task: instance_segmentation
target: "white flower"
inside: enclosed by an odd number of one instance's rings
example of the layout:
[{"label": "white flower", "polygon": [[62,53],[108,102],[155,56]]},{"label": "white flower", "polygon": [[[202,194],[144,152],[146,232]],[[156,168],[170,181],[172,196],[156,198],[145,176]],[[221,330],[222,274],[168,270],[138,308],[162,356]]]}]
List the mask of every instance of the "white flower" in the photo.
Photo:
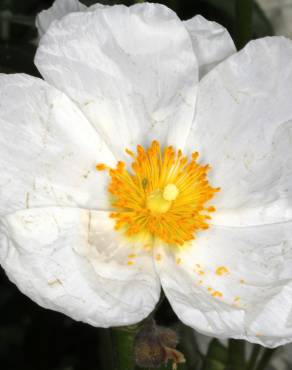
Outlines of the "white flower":
[{"label": "white flower", "polygon": [[[141,320],[153,310],[162,287],[174,310],[184,323],[207,335],[240,338],[274,347],[292,340],[292,103],[292,42],[284,38],[267,38],[251,42],[244,50],[225,59],[234,52],[233,42],[223,28],[200,17],[182,23],[169,8],[155,4],[140,4],[128,8],[123,6],[82,8],[51,23],[41,40],[36,57],[36,65],[47,82],[24,75],[0,75],[0,260],[9,277],[21,291],[42,306],[62,312],[78,320],[102,327],[132,324]],[[170,146],[164,168],[158,160],[159,150]],[[190,166],[184,167],[180,162],[184,154],[189,156]],[[217,208],[210,221],[206,217],[212,209],[207,201]],[[128,172],[136,171],[135,186]],[[207,163],[212,166],[207,177]],[[136,147],[139,143],[139,154],[136,158]],[[115,171],[117,161],[123,161]],[[44,24],[40,15],[39,25]]]}]

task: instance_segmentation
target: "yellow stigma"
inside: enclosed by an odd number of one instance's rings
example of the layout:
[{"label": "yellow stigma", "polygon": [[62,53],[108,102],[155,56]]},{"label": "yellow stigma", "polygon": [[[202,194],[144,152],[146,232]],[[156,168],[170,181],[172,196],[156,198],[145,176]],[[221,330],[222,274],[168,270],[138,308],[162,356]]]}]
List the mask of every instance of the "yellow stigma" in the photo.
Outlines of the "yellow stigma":
[{"label": "yellow stigma", "polygon": [[110,216],[116,220],[116,229],[124,232],[126,236],[142,235],[149,234],[162,240],[172,245],[181,245],[195,238],[195,233],[199,230],[204,230],[208,228],[207,220],[211,219],[209,213],[214,212],[215,208],[206,204],[220,189],[211,187],[207,179],[209,165],[202,166],[197,163],[198,153],[194,152],[189,160],[180,150],[176,151],[169,145],[162,151],[158,142],[154,140],[147,150],[138,144],[136,156],[132,151],[126,149],[126,153],[131,156],[133,160],[131,170],[127,170],[125,162],[118,162],[115,169],[99,164],[95,167],[100,171],[105,170],[109,172],[110,180],[108,190],[111,195],[112,206],[115,210]]},{"label": "yellow stigma", "polygon": [[179,193],[179,190],[175,184],[167,184],[163,191],[163,198],[168,201],[172,201],[176,199]]},{"label": "yellow stigma", "polygon": [[146,201],[146,208],[151,211],[155,213],[164,213],[168,211],[170,209],[171,205],[171,201],[167,200],[163,195],[163,193],[159,190],[157,190],[147,196]]}]

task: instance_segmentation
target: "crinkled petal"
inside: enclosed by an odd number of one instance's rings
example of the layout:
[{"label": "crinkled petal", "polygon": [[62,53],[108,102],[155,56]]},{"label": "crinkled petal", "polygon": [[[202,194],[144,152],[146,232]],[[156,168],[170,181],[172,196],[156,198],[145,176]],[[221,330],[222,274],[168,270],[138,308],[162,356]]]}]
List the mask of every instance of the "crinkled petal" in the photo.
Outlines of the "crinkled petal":
[{"label": "crinkled petal", "polygon": [[227,29],[215,22],[206,20],[203,16],[198,15],[184,22],[186,28],[190,35],[194,51],[198,61],[200,79],[218,64],[236,52],[236,48],[232,39]]},{"label": "crinkled petal", "polygon": [[83,4],[77,0],[56,0],[50,8],[39,13],[36,18],[36,26],[38,30],[39,36],[43,36],[43,35],[47,30],[53,21],[58,20],[70,13],[82,11],[88,8]]},{"label": "crinkled petal", "polygon": [[197,62],[192,47],[190,37],[184,25],[172,11],[163,5],[148,4],[137,4],[129,8],[122,5],[98,8],[94,11],[70,14],[60,20],[53,23],[40,42],[35,61],[37,66],[45,79],[66,93],[76,102],[93,125],[103,136],[119,157],[124,156],[124,148],[134,149],[138,143],[146,145],[153,139],[159,139],[161,144],[172,143],[179,145],[185,142],[194,113],[198,76]]},{"label": "crinkled petal", "polygon": [[175,253],[164,246],[157,247],[155,254],[160,254],[160,258],[156,258],[157,270],[160,276],[163,289],[178,317],[186,324],[207,335],[223,338],[238,338],[261,344],[265,346],[274,347],[292,341],[292,220],[285,223],[252,227],[212,227],[206,231],[199,233],[197,238],[190,246],[186,246]]},{"label": "crinkled petal", "polygon": [[196,117],[187,144],[187,150],[198,150],[201,156],[201,162],[211,164],[210,179],[211,185],[221,187],[221,191],[216,195],[214,201],[218,211],[214,213],[213,223],[225,225],[253,225],[284,221],[292,218],[292,62],[292,41],[279,37],[274,37],[253,41],[242,50],[213,69],[200,83]]},{"label": "crinkled petal", "polygon": [[98,209],[109,209],[108,195],[106,189],[108,180],[105,173],[97,172],[95,166],[99,161],[115,164],[115,159],[100,137],[77,107],[61,92],[50,86],[42,80],[25,75],[1,75],[0,76],[0,178],[0,216],[22,209],[34,207],[49,206],[77,206]]},{"label": "crinkled petal", "polygon": [[61,312],[75,319],[100,327],[127,325],[135,323],[146,317],[153,309],[159,297],[160,289],[159,281],[154,270],[152,256],[139,245],[130,244],[117,233],[113,231],[113,223],[107,212],[70,208],[64,209],[51,207],[20,211],[0,219],[0,261],[10,280],[16,284],[21,291],[41,306]]}]

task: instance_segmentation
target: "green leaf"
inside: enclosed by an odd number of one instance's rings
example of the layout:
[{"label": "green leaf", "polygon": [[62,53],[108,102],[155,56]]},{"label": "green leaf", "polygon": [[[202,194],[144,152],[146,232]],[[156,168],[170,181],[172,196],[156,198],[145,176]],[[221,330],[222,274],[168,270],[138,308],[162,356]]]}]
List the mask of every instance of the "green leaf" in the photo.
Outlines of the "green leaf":
[{"label": "green leaf", "polygon": [[228,359],[228,352],[226,347],[220,343],[217,339],[213,339],[210,344],[208,350],[203,366],[203,370],[225,370],[227,365]]},{"label": "green leaf", "polygon": [[186,360],[186,364],[181,364],[178,368],[179,370],[190,369],[199,369],[202,362],[202,355],[200,354],[196,336],[194,334],[194,330],[189,327],[180,323],[178,325],[179,329],[179,333],[180,341],[179,346],[180,346],[179,350],[185,355]]},{"label": "green leaf", "polygon": [[[252,20],[253,26],[253,35],[255,38],[262,37],[270,35],[273,35],[273,28],[271,24],[258,4],[254,1],[253,10],[253,16]],[[206,3],[212,8],[222,14],[226,17],[233,34],[236,32],[234,25],[236,24],[235,4],[235,0],[205,0]]]},{"label": "green leaf", "polygon": [[252,347],[253,345],[252,351],[249,358],[246,368],[248,370],[254,370],[256,369],[256,365],[258,361],[258,358],[262,351],[264,347],[261,346],[257,344],[253,344]]},{"label": "green leaf", "polygon": [[278,348],[265,348],[262,356],[257,365],[256,370],[266,370],[266,369],[269,364],[272,357],[277,349]]},{"label": "green leaf", "polygon": [[[178,15],[183,19],[187,19],[197,14],[201,14],[208,19],[218,22],[227,28],[235,41],[236,31],[235,27],[236,23],[235,4],[235,0],[198,0],[190,2],[187,0],[181,0],[177,6]],[[273,35],[273,29],[271,24],[258,4],[254,1],[253,10],[253,17],[252,21],[253,25],[253,38],[257,38],[266,36]],[[165,0],[164,3],[168,3]]]},{"label": "green leaf", "polygon": [[19,73],[27,73],[36,76],[40,76],[33,62],[35,53],[35,46],[28,44],[18,44],[6,43],[4,44],[0,44],[0,70],[4,72]]},{"label": "green leaf", "polygon": [[253,7],[254,1],[252,0],[236,0],[236,16],[235,20],[236,36],[236,45],[239,50],[245,46],[252,38],[253,32],[253,15],[254,5]]}]

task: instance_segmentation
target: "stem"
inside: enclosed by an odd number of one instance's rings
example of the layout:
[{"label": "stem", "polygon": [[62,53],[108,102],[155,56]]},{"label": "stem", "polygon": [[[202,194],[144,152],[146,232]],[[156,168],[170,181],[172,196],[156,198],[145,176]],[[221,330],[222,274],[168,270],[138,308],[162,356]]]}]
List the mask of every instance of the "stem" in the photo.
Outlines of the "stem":
[{"label": "stem", "polygon": [[7,10],[0,12],[0,39],[6,41],[10,38],[11,24],[10,20],[11,16],[11,12]]},{"label": "stem", "polygon": [[255,344],[253,347],[253,349],[249,360],[247,366],[247,370],[255,370],[258,357],[261,351],[262,347],[259,345]]},{"label": "stem", "polygon": [[257,368],[256,366],[256,370],[262,370],[266,369],[266,368],[270,361],[276,349],[270,349],[266,348],[264,351],[263,355],[259,362]]},{"label": "stem", "polygon": [[160,296],[159,300],[151,314],[148,316],[147,320],[151,319],[155,319],[154,318],[157,312],[158,311],[165,300],[165,298],[166,298],[163,290],[161,290]]},{"label": "stem", "polygon": [[113,356],[113,352],[111,336],[111,329],[97,329],[98,337],[98,357],[100,360],[100,365],[99,370],[114,370]]},{"label": "stem", "polygon": [[229,340],[228,351],[228,369],[233,370],[233,369],[240,370],[245,370],[245,343],[243,340],[231,339]]},{"label": "stem", "polygon": [[112,338],[114,358],[114,370],[135,370],[134,347],[134,339],[136,334],[139,329],[139,325],[130,326],[121,328],[112,328]]},{"label": "stem", "polygon": [[235,0],[236,2],[236,25],[237,45],[238,49],[240,49],[244,47],[252,38],[252,22],[253,4],[253,0]]}]

